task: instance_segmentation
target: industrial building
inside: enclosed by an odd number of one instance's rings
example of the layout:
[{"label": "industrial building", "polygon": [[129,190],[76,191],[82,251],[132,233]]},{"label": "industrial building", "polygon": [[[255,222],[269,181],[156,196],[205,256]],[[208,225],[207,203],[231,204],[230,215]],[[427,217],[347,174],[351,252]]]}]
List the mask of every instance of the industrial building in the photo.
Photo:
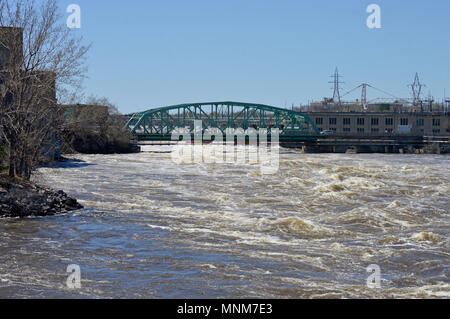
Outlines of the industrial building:
[{"label": "industrial building", "polygon": [[351,135],[369,135],[404,134],[437,136],[444,135],[450,135],[450,129],[449,114],[441,113],[402,113],[380,112],[308,112],[306,114],[311,118],[321,132],[330,131],[340,135],[346,134]]},{"label": "industrial building", "polygon": [[[313,121],[319,130],[328,134],[361,136],[372,135],[404,135],[427,136],[450,136],[450,100],[444,98],[442,103],[436,103],[432,97],[422,98],[422,90],[424,86],[420,81],[417,73],[413,82],[410,86],[412,93],[412,98],[398,98],[383,90],[378,89],[371,85],[364,83],[346,93],[341,95],[341,77],[337,70],[333,76],[334,91],[333,98],[325,98],[321,101],[313,102],[306,106],[293,109],[309,116]],[[377,98],[372,101],[367,101],[367,91],[369,87],[391,97],[389,98]],[[361,100],[347,102],[343,101],[343,97],[361,88]]]}]

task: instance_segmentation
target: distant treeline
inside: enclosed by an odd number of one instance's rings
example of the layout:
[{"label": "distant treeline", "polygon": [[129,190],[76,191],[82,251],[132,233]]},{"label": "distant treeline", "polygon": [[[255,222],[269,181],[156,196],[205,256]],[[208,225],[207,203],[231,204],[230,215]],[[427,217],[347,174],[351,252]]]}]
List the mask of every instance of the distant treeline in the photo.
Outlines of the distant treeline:
[{"label": "distant treeline", "polygon": [[62,128],[61,135],[61,151],[66,154],[74,153],[97,154],[130,153],[136,151],[136,147],[131,142],[131,136],[129,132],[124,129],[125,125],[123,121],[123,116],[118,113],[116,108],[111,103],[104,103],[105,105],[94,104],[86,105],[70,105],[62,106],[64,111],[65,123]]}]

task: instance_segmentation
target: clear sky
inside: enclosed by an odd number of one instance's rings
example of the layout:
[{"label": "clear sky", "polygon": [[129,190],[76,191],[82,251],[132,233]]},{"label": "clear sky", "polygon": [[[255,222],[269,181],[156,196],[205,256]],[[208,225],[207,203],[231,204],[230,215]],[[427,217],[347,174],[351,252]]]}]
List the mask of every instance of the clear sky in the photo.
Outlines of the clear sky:
[{"label": "clear sky", "polygon": [[[450,97],[450,0],[370,0],[254,0],[130,0],[126,1],[88,0],[58,1],[63,14],[70,3],[78,4],[82,10],[82,27],[74,32],[84,35],[85,42],[94,44],[89,55],[89,78],[85,83],[86,94],[106,97],[118,105],[120,111],[126,113],[180,103],[230,100],[260,103],[283,107],[320,99],[333,94],[329,77],[337,66],[343,78],[345,92],[365,82],[401,97],[410,97],[409,85],[418,71],[422,82],[426,84],[425,95],[430,91],[438,100],[443,98],[445,87]],[[382,29],[369,29],[365,23],[369,14],[365,9],[373,2],[381,7]],[[369,89],[368,99],[384,96]],[[348,97],[357,99],[360,91]]]}]

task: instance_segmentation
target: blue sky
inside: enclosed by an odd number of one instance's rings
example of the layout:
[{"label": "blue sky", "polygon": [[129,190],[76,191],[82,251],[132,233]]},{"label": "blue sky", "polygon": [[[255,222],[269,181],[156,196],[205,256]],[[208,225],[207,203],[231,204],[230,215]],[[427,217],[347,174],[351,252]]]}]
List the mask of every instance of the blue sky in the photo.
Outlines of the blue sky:
[{"label": "blue sky", "polygon": [[[332,96],[330,76],[337,66],[343,78],[345,92],[365,82],[401,97],[410,97],[410,91],[407,85],[412,82],[416,71],[427,86],[425,93],[431,92],[437,99],[442,99],[445,87],[450,97],[450,40],[450,0],[421,1],[409,0],[364,1],[360,0],[298,0],[294,1],[268,0],[131,0],[127,1],[85,0],[58,1],[63,14],[68,4],[75,3],[82,8],[82,29],[73,31],[82,35],[86,43],[92,43],[93,47],[89,54],[89,79],[85,81],[86,95],[106,96],[119,107],[120,111],[126,113],[179,103],[229,100],[260,103],[283,107]],[[381,7],[382,29],[368,29],[366,7],[373,2]],[[384,95],[368,89],[368,99]],[[349,97],[358,98],[359,92]]]}]

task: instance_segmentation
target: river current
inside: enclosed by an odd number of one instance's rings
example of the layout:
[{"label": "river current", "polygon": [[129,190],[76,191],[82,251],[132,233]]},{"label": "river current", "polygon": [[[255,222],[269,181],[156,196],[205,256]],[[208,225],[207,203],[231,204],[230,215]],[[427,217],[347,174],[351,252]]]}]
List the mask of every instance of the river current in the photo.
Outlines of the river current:
[{"label": "river current", "polygon": [[[0,298],[7,298],[251,298],[450,298],[450,157],[437,155],[305,154],[295,150],[281,149],[280,154],[280,169],[275,175],[262,175],[259,165],[215,164],[178,164],[172,163],[169,146],[146,146],[143,153],[127,155],[76,155],[80,161],[40,169],[33,179],[54,189],[61,189],[80,200],[86,209],[74,213],[46,218],[0,220]],[[71,289],[67,287],[67,265],[80,265],[81,289]],[[380,270],[380,288],[370,288],[367,284],[369,265],[377,265]]]}]

